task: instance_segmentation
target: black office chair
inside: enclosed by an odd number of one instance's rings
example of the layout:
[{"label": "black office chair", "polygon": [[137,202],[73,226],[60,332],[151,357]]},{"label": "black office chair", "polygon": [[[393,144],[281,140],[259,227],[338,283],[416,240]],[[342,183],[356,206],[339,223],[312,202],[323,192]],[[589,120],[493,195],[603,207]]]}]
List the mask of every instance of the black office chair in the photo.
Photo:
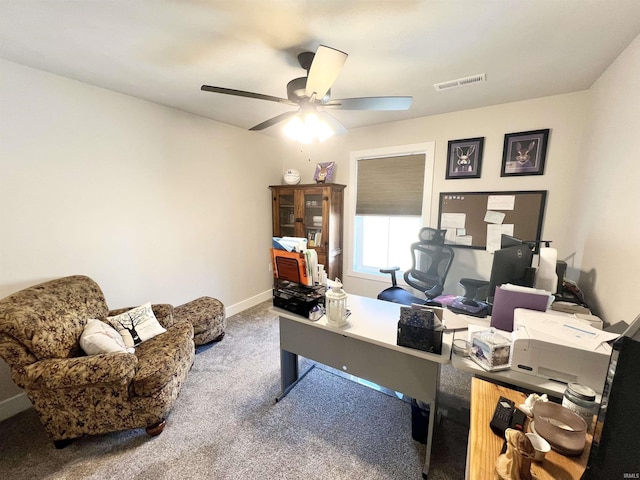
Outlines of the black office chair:
[{"label": "black office chair", "polygon": [[400,270],[398,266],[380,270],[381,273],[391,274],[392,286],[382,291],[376,298],[409,306],[413,303],[423,304],[428,303],[434,298],[442,294],[445,281],[454,257],[454,250],[449,246],[444,244],[444,230],[440,230],[424,227],[419,232],[420,241],[411,244],[412,268],[404,272],[404,279],[407,284],[416,289],[424,292],[425,297],[417,297],[397,284],[396,272]]}]

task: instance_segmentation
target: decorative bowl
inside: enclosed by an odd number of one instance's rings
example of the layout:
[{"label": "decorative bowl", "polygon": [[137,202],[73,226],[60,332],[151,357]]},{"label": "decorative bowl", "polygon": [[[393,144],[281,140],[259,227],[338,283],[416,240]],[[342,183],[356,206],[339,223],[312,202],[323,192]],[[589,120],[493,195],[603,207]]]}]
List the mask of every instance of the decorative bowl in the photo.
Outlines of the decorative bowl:
[{"label": "decorative bowl", "polygon": [[559,404],[552,402],[535,402],[533,409],[533,425],[532,430],[546,440],[551,446],[551,448],[564,455],[580,455],[584,449],[586,438],[587,425],[583,418]]}]

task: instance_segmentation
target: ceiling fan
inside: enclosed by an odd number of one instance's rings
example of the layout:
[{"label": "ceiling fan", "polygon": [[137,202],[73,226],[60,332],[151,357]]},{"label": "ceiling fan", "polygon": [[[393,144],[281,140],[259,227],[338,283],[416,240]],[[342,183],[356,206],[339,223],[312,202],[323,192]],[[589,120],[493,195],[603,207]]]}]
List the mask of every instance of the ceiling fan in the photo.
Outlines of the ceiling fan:
[{"label": "ceiling fan", "polygon": [[311,52],[303,52],[298,55],[298,61],[301,67],[307,71],[307,76],[293,79],[287,85],[287,98],[283,98],[245,91],[206,85],[201,85],[201,90],[205,91],[251,98],[281,103],[298,107],[298,109],[278,115],[250,128],[251,131],[262,130],[283,121],[296,117],[300,118],[310,114],[315,114],[319,120],[323,120],[334,133],[346,133],[346,128],[335,118],[324,110],[406,110],[411,106],[412,96],[357,97],[331,100],[331,88],[340,73],[348,55],[336,49],[320,45],[315,53]]}]

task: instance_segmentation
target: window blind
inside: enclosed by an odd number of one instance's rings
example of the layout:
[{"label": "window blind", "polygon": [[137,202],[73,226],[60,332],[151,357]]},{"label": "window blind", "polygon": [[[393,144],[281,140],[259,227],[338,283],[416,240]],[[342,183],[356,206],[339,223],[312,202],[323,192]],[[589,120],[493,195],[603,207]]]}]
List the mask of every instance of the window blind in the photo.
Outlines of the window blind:
[{"label": "window blind", "polygon": [[404,216],[415,215],[420,216],[422,212],[425,161],[425,154],[409,155],[358,160],[357,167],[356,215],[380,215],[389,216],[400,215]]}]

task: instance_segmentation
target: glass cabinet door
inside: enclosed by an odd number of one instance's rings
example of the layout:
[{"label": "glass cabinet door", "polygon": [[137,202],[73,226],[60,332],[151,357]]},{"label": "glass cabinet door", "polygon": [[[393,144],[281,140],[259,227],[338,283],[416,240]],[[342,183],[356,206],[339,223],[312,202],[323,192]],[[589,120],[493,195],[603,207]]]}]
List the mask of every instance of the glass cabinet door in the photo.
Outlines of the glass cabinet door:
[{"label": "glass cabinet door", "polygon": [[294,197],[293,192],[290,194],[283,194],[279,196],[279,225],[280,229],[278,236],[284,237],[285,236],[296,236],[295,227]]},{"label": "glass cabinet door", "polygon": [[323,238],[323,198],[321,192],[304,192],[304,217],[303,222],[305,231],[304,234],[307,239],[307,243],[309,247],[322,247],[324,239]]}]

